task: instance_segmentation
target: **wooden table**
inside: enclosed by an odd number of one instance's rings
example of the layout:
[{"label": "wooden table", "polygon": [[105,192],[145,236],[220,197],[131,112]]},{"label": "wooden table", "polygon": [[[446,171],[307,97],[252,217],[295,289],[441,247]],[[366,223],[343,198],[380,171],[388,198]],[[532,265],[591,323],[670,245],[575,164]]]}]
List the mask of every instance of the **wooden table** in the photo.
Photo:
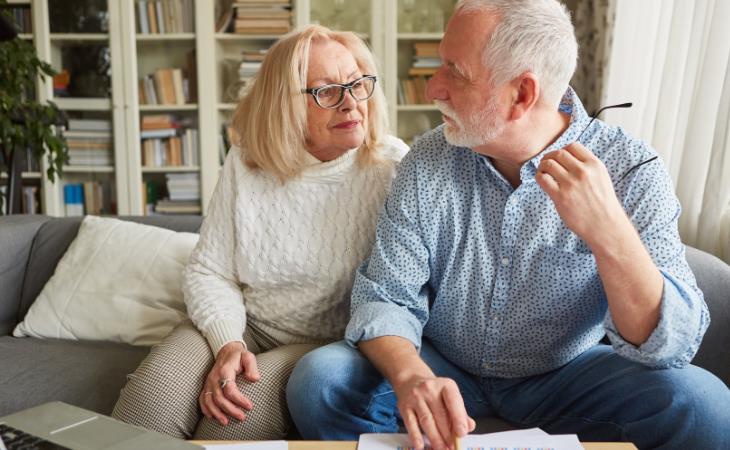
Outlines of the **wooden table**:
[{"label": "wooden table", "polygon": [[[289,450],[357,450],[357,442],[353,441],[289,441]],[[586,450],[637,450],[633,444],[627,443],[590,443],[581,443]],[[200,445],[231,444],[237,443],[234,441],[191,441],[194,443]]]}]

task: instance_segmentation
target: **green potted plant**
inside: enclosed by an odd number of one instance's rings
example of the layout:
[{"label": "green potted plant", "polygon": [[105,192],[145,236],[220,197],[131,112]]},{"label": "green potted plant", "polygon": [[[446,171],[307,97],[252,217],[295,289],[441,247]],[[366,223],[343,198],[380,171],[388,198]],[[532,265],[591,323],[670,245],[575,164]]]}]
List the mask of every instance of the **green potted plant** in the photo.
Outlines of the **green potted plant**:
[{"label": "green potted plant", "polygon": [[[68,162],[68,149],[63,139],[57,135],[56,127],[66,122],[63,112],[52,102],[42,103],[36,100],[32,94],[36,82],[47,82],[55,73],[49,64],[38,59],[32,43],[16,38],[0,41],[0,121],[0,172],[7,172],[5,196],[0,195],[0,215],[3,211],[7,214],[20,212],[20,162],[26,159],[26,152],[30,152],[35,161],[39,161],[45,156],[48,164],[47,175],[50,181],[54,181],[56,175],[62,175],[63,165]],[[5,29],[12,21],[7,9],[1,8],[0,13],[0,22],[4,21]],[[8,5],[5,0],[0,0],[0,7]]]}]

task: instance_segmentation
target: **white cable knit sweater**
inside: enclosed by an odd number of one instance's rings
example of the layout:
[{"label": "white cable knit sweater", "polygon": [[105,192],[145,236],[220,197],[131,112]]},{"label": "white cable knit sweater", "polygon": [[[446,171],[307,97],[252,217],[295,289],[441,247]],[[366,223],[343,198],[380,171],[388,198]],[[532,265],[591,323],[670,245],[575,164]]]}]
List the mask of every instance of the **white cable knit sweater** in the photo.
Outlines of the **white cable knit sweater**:
[{"label": "white cable knit sweater", "polygon": [[240,149],[233,147],[229,153],[201,230],[200,239],[185,270],[183,291],[188,313],[196,326],[205,335],[215,355],[225,343],[242,340],[247,316],[260,324],[317,341],[341,339],[349,317],[349,298],[356,268],[368,255],[373,242],[377,218],[395,173],[395,166],[409,149],[404,142],[389,136],[381,152],[387,163],[362,169],[355,163],[356,150],[352,150],[333,161],[323,163],[313,158],[301,177],[283,184],[270,174],[247,167],[242,161]]}]

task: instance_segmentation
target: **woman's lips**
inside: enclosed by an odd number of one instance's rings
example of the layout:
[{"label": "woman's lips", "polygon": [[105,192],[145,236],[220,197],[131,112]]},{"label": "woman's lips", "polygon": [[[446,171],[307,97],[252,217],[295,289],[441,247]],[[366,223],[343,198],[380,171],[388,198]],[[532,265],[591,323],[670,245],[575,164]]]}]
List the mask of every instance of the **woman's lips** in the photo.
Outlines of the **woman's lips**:
[{"label": "woman's lips", "polygon": [[358,126],[360,122],[358,121],[347,121],[338,124],[334,126],[334,128],[343,129],[350,129],[354,128]]}]

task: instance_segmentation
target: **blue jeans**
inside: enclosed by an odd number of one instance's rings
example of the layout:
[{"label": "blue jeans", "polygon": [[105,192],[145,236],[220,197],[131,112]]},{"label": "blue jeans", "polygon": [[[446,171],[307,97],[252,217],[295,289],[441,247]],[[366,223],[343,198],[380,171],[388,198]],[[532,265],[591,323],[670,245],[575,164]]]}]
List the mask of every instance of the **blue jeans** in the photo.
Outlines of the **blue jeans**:
[{"label": "blue jeans", "polygon": [[[691,365],[681,369],[653,370],[618,356],[609,345],[597,345],[565,366],[545,374],[515,379],[483,378],[467,373],[448,361],[424,339],[421,356],[437,376],[451,378],[458,384],[468,413],[472,418],[499,417],[520,428],[539,427],[553,434],[567,433],[577,434],[582,441],[631,441],[640,448],[730,449],[730,391],[721,380],[703,369]],[[304,439],[356,440],[361,433],[381,433],[398,432],[400,420],[392,387],[363,355],[342,341],[319,348],[305,355],[294,369],[287,388],[288,405],[297,428]]]}]

